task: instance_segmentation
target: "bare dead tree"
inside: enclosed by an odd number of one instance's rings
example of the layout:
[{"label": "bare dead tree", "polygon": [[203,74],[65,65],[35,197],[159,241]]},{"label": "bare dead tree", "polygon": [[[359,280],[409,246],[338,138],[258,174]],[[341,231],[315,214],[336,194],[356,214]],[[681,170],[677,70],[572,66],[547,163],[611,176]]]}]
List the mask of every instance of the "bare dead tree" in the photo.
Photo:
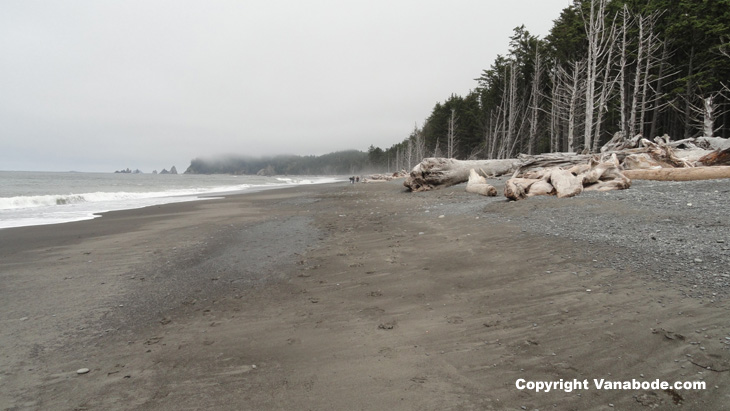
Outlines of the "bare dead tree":
[{"label": "bare dead tree", "polygon": [[437,138],[434,149],[433,153],[433,157],[438,158],[438,157],[442,157],[442,152],[440,146],[439,139]]},{"label": "bare dead tree", "polygon": [[[727,39],[721,39],[722,44],[718,49],[721,54],[729,59],[730,59],[730,41],[729,43]],[[730,86],[727,85],[729,84],[721,83],[723,88],[726,92],[730,92]]]},{"label": "bare dead tree", "polygon": [[414,127],[413,137],[414,143],[414,160],[419,164],[426,156],[426,150],[425,141],[422,130],[418,128],[417,123]]},{"label": "bare dead tree", "polygon": [[719,128],[715,128],[715,123],[716,119],[723,116],[728,110],[721,110],[721,106],[717,102],[720,97],[726,97],[722,91],[718,91],[698,98],[699,102],[688,102],[688,106],[692,109],[692,123],[701,133],[703,137],[712,137]]},{"label": "bare dead tree", "polygon": [[588,54],[586,60],[585,112],[584,147],[589,150],[592,149],[593,127],[594,112],[596,108],[595,95],[598,82],[598,66],[604,59],[606,54],[613,46],[613,34],[605,25],[605,19],[607,0],[593,0],[591,4],[590,14],[587,19],[583,14],[583,19],[588,41]]},{"label": "bare dead tree", "polygon": [[487,131],[487,146],[488,144],[487,157],[490,159],[494,159],[497,155],[497,151],[499,136],[499,131],[502,127],[501,119],[502,117],[499,108],[491,110],[490,117],[490,121],[491,127]]},{"label": "bare dead tree", "polygon": [[506,128],[500,147],[498,158],[508,158],[513,154],[517,141],[517,137],[520,133],[521,129],[524,124],[524,116],[522,123],[518,125],[518,116],[521,111],[521,105],[518,97],[516,61],[512,61],[509,66],[510,67],[508,84],[505,88],[506,93],[502,103],[504,112],[504,125]]},{"label": "bare dead tree", "polygon": [[416,165],[414,163],[413,147],[413,143],[412,139],[408,139],[407,142],[406,149],[404,155],[404,162],[406,165],[406,170],[409,170]]},{"label": "bare dead tree", "polygon": [[455,112],[455,109],[451,109],[451,115],[448,121],[447,147],[447,158],[455,158],[457,148],[458,144],[457,127],[457,123],[458,119]]},{"label": "bare dead tree", "polygon": [[637,15],[637,20],[639,28],[638,48],[632,105],[632,110],[630,118],[632,122],[638,117],[638,123],[629,126],[631,130],[635,130],[643,134],[644,130],[644,126],[649,104],[649,98],[654,99],[654,97],[649,97],[650,86],[650,72],[655,66],[659,60],[656,55],[661,48],[662,44],[654,30],[655,24],[661,13],[656,12],[646,16]]},{"label": "bare dead tree", "polygon": [[658,73],[656,77],[656,86],[650,86],[652,94],[655,97],[649,101],[652,106],[652,113],[650,127],[649,136],[656,136],[656,131],[657,119],[659,114],[665,107],[669,106],[669,102],[662,102],[664,80],[670,76],[676,75],[676,71],[670,74],[665,74],[666,62],[670,58],[666,38],[662,42],[662,52],[661,56],[656,64],[658,64]]},{"label": "bare dead tree", "polygon": [[598,100],[596,110],[596,117],[591,152],[597,152],[600,141],[603,118],[603,114],[608,111],[607,102],[612,93],[619,78],[612,73],[615,64],[614,57],[614,51],[617,38],[619,34],[619,30],[616,24],[616,17],[615,15],[610,31],[606,41],[607,54],[605,59],[602,63],[604,69],[600,79]]},{"label": "bare dead tree", "polygon": [[622,135],[625,139],[629,134],[627,101],[626,78],[626,72],[628,64],[627,53],[627,33],[632,22],[630,18],[630,13],[626,4],[621,11],[623,21],[621,33],[621,44],[619,68],[619,84],[620,114],[621,118],[620,131]]},{"label": "bare dead tree", "polygon": [[528,140],[528,154],[534,154],[536,144],[538,125],[539,113],[539,109],[541,101],[540,84],[542,71],[540,54],[539,51],[539,45],[536,45],[535,50],[535,65],[532,84],[531,99],[531,111],[530,128]]},{"label": "bare dead tree", "polygon": [[559,70],[555,70],[550,72],[551,86],[550,115],[550,151],[555,152],[559,151],[559,119],[561,103],[560,102],[562,94],[561,92],[560,83],[561,79]]},{"label": "bare dead tree", "polygon": [[567,148],[569,152],[575,151],[575,135],[576,113],[578,106],[578,95],[581,94],[581,81],[583,70],[585,65],[583,61],[576,61],[572,63],[571,72],[565,72],[565,77],[570,83],[565,84],[570,96],[568,115]]}]

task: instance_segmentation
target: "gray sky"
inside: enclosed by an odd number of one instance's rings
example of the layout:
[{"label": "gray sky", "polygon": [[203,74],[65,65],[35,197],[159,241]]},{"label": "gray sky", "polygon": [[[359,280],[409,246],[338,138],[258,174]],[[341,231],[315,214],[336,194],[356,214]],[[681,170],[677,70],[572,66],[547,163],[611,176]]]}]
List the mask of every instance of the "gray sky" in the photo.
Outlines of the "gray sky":
[{"label": "gray sky", "polygon": [[494,61],[497,54],[506,54],[511,29],[524,23],[531,33],[545,36],[562,9],[572,0],[461,0],[439,1],[411,0],[326,1],[318,0],[181,0],[69,1],[0,0],[0,170],[107,171],[129,167],[148,172],[174,166],[183,172],[192,158],[224,154],[266,155],[273,154],[319,155],[343,149],[366,150],[370,144],[386,148],[408,137],[415,123],[421,125],[435,104],[454,93],[464,95],[476,86],[475,78]]}]

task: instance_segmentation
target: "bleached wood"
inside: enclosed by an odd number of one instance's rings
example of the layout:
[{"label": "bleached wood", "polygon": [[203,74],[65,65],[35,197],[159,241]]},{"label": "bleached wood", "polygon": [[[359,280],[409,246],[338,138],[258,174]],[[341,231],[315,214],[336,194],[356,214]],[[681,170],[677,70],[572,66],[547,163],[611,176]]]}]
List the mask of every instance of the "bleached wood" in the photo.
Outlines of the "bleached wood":
[{"label": "bleached wood", "polygon": [[479,170],[479,172],[486,176],[498,176],[512,173],[521,164],[520,160],[514,159],[492,160],[459,160],[443,158],[426,158],[419,164],[414,167],[405,181],[403,185],[411,191],[426,191],[462,183],[468,180],[471,169]]},{"label": "bleached wood", "polygon": [[504,194],[508,199],[517,201],[526,198],[529,189],[531,185],[542,180],[537,179],[519,178],[514,177],[505,182]]},{"label": "bleached wood", "polygon": [[480,175],[473,169],[470,169],[469,179],[466,186],[466,191],[472,193],[478,194],[486,196],[496,196],[497,192],[496,188],[488,183],[486,178]]},{"label": "bleached wood", "polygon": [[553,186],[546,180],[539,180],[530,185],[527,196],[530,197],[541,195],[550,195],[555,194],[555,190]]},{"label": "bleached wood", "polygon": [[582,176],[576,176],[567,170],[555,169],[550,175],[550,182],[555,189],[558,198],[562,198],[571,197],[579,194],[583,191]]},{"label": "bleached wood", "polygon": [[713,166],[710,167],[674,168],[667,168],[643,170],[626,170],[622,173],[627,177],[633,180],[646,180],[669,181],[687,181],[730,178],[730,166]]}]

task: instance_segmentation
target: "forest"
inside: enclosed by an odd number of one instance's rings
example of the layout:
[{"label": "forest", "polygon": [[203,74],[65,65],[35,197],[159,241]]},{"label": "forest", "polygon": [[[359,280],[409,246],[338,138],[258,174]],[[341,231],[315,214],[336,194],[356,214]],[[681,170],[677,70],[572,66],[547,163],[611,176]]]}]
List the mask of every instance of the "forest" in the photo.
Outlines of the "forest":
[{"label": "forest", "polygon": [[230,156],[206,159],[198,158],[192,160],[185,174],[242,174],[287,175],[343,175],[360,173],[369,169],[367,153],[355,150],[348,150],[317,156],[306,156],[284,155],[258,158],[242,156]]},{"label": "forest", "polygon": [[371,146],[367,154],[369,164],[388,171],[409,170],[425,157],[446,157],[460,159],[495,159],[514,158],[518,153],[533,154],[555,152],[595,152],[617,133],[629,138],[640,134],[648,138],[666,135],[675,140],[697,136],[730,137],[729,114],[730,90],[730,0],[595,0],[579,1],[564,9],[545,39],[530,34],[525,26],[517,27],[509,39],[509,52],[499,57],[475,79],[476,87],[465,96],[453,94],[444,101],[436,104],[421,126],[416,125],[408,137],[387,149]]}]

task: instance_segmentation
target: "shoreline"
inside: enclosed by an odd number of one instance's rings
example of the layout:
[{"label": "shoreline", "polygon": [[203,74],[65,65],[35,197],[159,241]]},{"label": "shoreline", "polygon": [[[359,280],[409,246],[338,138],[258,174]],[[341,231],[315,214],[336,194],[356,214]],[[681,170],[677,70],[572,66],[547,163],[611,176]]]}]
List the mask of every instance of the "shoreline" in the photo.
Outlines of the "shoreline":
[{"label": "shoreline", "polygon": [[[160,191],[139,191],[136,186],[124,186],[112,192],[99,188],[99,181],[71,181],[67,190],[45,187],[55,193],[63,191],[65,194],[42,194],[15,190],[15,196],[11,186],[10,195],[6,192],[0,200],[0,230],[41,225],[61,224],[95,219],[104,213],[142,208],[179,202],[204,201],[213,198],[307,185],[327,184],[338,182],[338,176],[301,176],[301,180],[288,176],[261,177],[257,176],[245,176],[255,180],[268,179],[276,182],[253,181],[248,182],[225,180],[226,177],[238,178],[226,175],[214,183],[210,181],[200,182],[193,186],[173,185],[155,187]],[[106,182],[112,186],[129,183],[125,178],[120,181],[111,180]],[[109,178],[110,174],[89,173]],[[15,185],[22,186],[21,181],[16,181]],[[29,175],[38,174],[33,172],[24,172]],[[64,173],[46,173],[51,175]]]},{"label": "shoreline", "polygon": [[[626,221],[649,228],[656,224],[637,206],[641,192],[570,200],[532,199],[514,203],[467,194],[462,185],[428,193],[406,193],[398,181],[375,184],[338,183],[241,194],[220,199],[110,212],[100,219],[57,225],[0,230],[0,262],[3,321],[0,403],[3,409],[171,409],[213,407],[219,409],[512,409],[557,408],[608,409],[608,403],[624,409],[675,406],[676,395],[659,390],[617,391],[601,390],[537,393],[515,388],[517,379],[552,381],[577,379],[707,381],[707,390],[677,392],[684,409],[721,408],[730,392],[722,377],[728,362],[726,294],[690,296],[682,292],[688,285],[662,280],[629,251],[634,244],[615,245],[622,239],[597,235],[591,243],[576,236],[565,218],[551,227],[544,223],[567,214],[603,226],[600,216],[639,216]],[[76,375],[79,368],[90,368],[90,374]]]}]

